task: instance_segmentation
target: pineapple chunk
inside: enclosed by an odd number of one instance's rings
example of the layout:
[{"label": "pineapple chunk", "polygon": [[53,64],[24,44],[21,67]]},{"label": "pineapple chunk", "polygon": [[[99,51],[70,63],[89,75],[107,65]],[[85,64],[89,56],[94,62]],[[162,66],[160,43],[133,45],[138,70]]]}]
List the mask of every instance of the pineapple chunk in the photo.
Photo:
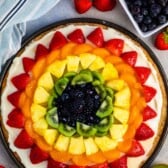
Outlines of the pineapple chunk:
[{"label": "pineapple chunk", "polygon": [[51,72],[55,77],[60,78],[64,73],[66,66],[66,62],[67,64],[66,60],[62,61],[56,61],[47,68],[47,71]]},{"label": "pineapple chunk", "polygon": [[68,151],[69,153],[78,155],[79,154],[83,154],[85,152],[85,148],[84,141],[82,136],[78,137],[71,137],[70,143]]},{"label": "pineapple chunk", "polygon": [[104,68],[105,64],[104,60],[100,57],[96,57],[96,58],[92,63],[89,68],[90,69],[93,71],[99,70],[103,68]]},{"label": "pineapple chunk", "polygon": [[69,143],[70,141],[70,137],[67,137],[61,134],[60,134],[54,146],[54,148],[58,150],[59,151],[67,151],[68,149]]},{"label": "pineapple chunk", "polygon": [[45,132],[48,128],[48,125],[45,119],[43,118],[40,119],[33,124],[33,127],[34,131],[38,133],[38,134],[43,136]]},{"label": "pineapple chunk", "polygon": [[116,107],[114,107],[114,109],[113,114],[116,119],[122,123],[125,124],[128,122],[129,116],[129,111],[128,110]]},{"label": "pineapple chunk", "polygon": [[80,58],[77,56],[68,56],[67,59],[67,71],[69,72],[73,71],[71,72],[77,72],[78,71]]},{"label": "pineapple chunk", "polygon": [[35,122],[39,120],[39,119],[44,117],[47,111],[48,110],[44,107],[38,104],[32,104],[31,109],[31,114],[33,122]]},{"label": "pineapple chunk", "polygon": [[117,141],[112,139],[107,136],[102,136],[104,137],[97,137],[95,138],[95,142],[100,149],[100,150],[104,152],[107,151],[114,149],[117,145]]},{"label": "pineapple chunk", "polygon": [[103,75],[104,80],[109,80],[113,79],[118,78],[118,72],[114,66],[110,63],[107,63],[104,68],[102,72],[102,77]]},{"label": "pineapple chunk", "polygon": [[38,81],[38,86],[40,86],[44,88],[49,91],[54,87],[54,82],[52,76],[50,72],[45,72],[40,78]]},{"label": "pineapple chunk", "polygon": [[50,95],[43,87],[40,86],[36,88],[34,95],[34,103],[39,104],[43,104],[48,102],[48,99]]},{"label": "pineapple chunk", "polygon": [[87,69],[92,63],[96,58],[96,56],[92,54],[86,53],[82,54],[80,54],[80,61],[83,68],[83,69]]},{"label": "pineapple chunk", "polygon": [[115,80],[111,80],[107,82],[107,86],[117,91],[121,91],[119,90],[123,89],[124,85],[125,85],[125,81],[120,79],[113,79]]},{"label": "pineapple chunk", "polygon": [[128,86],[124,88],[115,94],[115,100],[114,105],[120,107],[127,109],[129,109],[130,105],[131,93],[129,87]]},{"label": "pineapple chunk", "polygon": [[112,138],[118,140],[116,139],[120,140],[123,136],[127,130],[128,129],[128,125],[126,124],[113,124],[110,129],[110,134]]},{"label": "pineapple chunk", "polygon": [[49,145],[53,145],[56,140],[57,134],[58,136],[58,131],[55,129],[49,129],[45,130],[44,134],[44,138],[45,140]]},{"label": "pineapple chunk", "polygon": [[84,139],[84,143],[86,151],[86,155],[90,155],[95,153],[98,152],[99,149],[98,148],[96,144],[93,139],[94,138],[89,137],[91,138]]}]

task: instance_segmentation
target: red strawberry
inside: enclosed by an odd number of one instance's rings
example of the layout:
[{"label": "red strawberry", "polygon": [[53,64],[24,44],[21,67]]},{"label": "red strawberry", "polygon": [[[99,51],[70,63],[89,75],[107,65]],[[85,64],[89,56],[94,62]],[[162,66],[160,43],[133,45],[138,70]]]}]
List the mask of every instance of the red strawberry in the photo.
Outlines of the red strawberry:
[{"label": "red strawberry", "polygon": [[33,59],[26,57],[25,56],[22,60],[24,69],[26,73],[27,73],[32,70],[33,66],[34,66],[35,62]]},{"label": "red strawberry", "polygon": [[69,34],[68,33],[68,37],[67,35],[68,39],[75,43],[81,44],[85,42],[85,38],[83,33],[81,29],[77,29],[75,30]]},{"label": "red strawberry", "polygon": [[49,45],[50,50],[53,50],[58,49],[62,47],[67,43],[67,39],[65,37],[60,31],[56,31],[56,32],[53,37],[50,43],[50,47]]},{"label": "red strawberry", "polygon": [[47,168],[69,168],[66,164],[59,162],[56,161],[51,158],[50,159],[49,157],[48,162]]},{"label": "red strawberry", "polygon": [[113,9],[116,5],[116,0],[93,0],[93,4],[98,10],[103,11],[108,11]]},{"label": "red strawberry", "polygon": [[81,14],[84,13],[90,9],[92,5],[92,0],[74,0],[75,8],[77,12]]},{"label": "red strawberry", "polygon": [[88,167],[84,166],[71,165],[67,168],[93,168],[89,166]]},{"label": "red strawberry", "polygon": [[132,142],[132,146],[128,152],[127,151],[127,155],[131,157],[135,157],[140,156],[145,154],[145,152],[142,146],[138,141],[134,140]]},{"label": "red strawberry", "polygon": [[19,105],[19,102],[20,96],[22,92],[21,91],[17,91],[7,96],[8,101],[13,105],[16,107],[20,106]]},{"label": "red strawberry", "polygon": [[38,60],[46,56],[49,52],[49,50],[42,44],[38,44],[38,45],[36,49],[35,55],[35,59]]},{"label": "red strawberry", "polygon": [[103,33],[101,29],[102,28],[97,27],[99,28],[97,28],[90,33],[87,37],[88,41],[89,40],[98,47],[102,47],[104,42],[104,38]]},{"label": "red strawberry", "polygon": [[32,147],[32,146],[34,143],[34,141],[33,140],[25,130],[22,130],[17,137],[14,142],[14,145],[19,148],[24,149],[26,149]]},{"label": "red strawberry", "polygon": [[142,123],[139,127],[136,132],[135,139],[140,140],[145,140],[152,137],[154,135],[154,131],[147,125],[144,123]]},{"label": "red strawberry", "polygon": [[89,168],[108,168],[108,163],[106,161],[105,163],[97,164],[98,165],[89,166]]},{"label": "red strawberry", "polygon": [[49,155],[48,153],[42,150],[37,146],[33,146],[31,149],[30,154],[30,159],[33,164],[35,164],[39,163],[48,159]]},{"label": "red strawberry", "polygon": [[104,47],[108,49],[112,54],[116,56],[120,56],[123,50],[124,46],[124,40],[120,39],[111,39],[105,42]]},{"label": "red strawberry", "polygon": [[0,168],[6,168],[4,166],[0,165]]},{"label": "red strawberry", "polygon": [[146,102],[150,102],[156,94],[157,92],[155,88],[145,85],[143,85],[143,89],[144,95]]},{"label": "red strawberry", "polygon": [[136,51],[127,51],[129,52],[125,52],[121,54],[122,59],[127,63],[132,66],[134,66],[137,60],[137,55],[138,55]]},{"label": "red strawberry", "polygon": [[151,69],[146,67],[138,66],[139,67],[135,67],[135,70],[138,77],[142,85],[143,84],[144,84],[148,78],[151,73]]},{"label": "red strawberry", "polygon": [[156,36],[155,43],[156,48],[160,50],[168,50],[168,26],[166,30],[161,32]]},{"label": "red strawberry", "polygon": [[20,74],[12,78],[11,80],[13,84],[17,89],[21,90],[25,89],[26,85],[28,84],[30,80],[30,76],[26,73],[21,73],[23,74]]},{"label": "red strawberry", "polygon": [[153,118],[157,116],[157,114],[151,107],[147,105],[143,111],[142,113],[143,115],[143,121],[146,121]]},{"label": "red strawberry", "polygon": [[12,127],[17,128],[23,128],[25,121],[24,115],[22,113],[19,109],[15,109],[11,111],[8,116],[7,124]]},{"label": "red strawberry", "polygon": [[127,165],[127,157],[126,156],[122,156],[122,157],[116,160],[109,164],[110,168],[128,168]]}]

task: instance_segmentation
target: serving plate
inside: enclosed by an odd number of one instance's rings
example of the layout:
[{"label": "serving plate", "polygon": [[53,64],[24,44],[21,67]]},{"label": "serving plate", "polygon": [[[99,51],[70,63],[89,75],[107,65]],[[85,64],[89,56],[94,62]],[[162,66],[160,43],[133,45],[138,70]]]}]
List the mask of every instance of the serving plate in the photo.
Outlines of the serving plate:
[{"label": "serving plate", "polygon": [[[153,66],[155,66],[160,76],[161,82],[166,95],[168,93],[168,89],[166,75],[162,67],[154,53],[151,50],[146,44],[135,35],[124,28],[120,26],[110,22],[103,20],[94,19],[88,18],[78,18],[74,19],[66,20],[58,22],[57,22],[44,28],[36,33],[32,35],[23,43],[22,47],[19,52],[10,59],[6,64],[1,74],[0,84],[1,88],[1,96],[3,92],[3,90],[7,80],[6,79],[8,75],[8,71],[12,65],[14,59],[20,55],[24,50],[34,39],[38,39],[38,38],[42,33],[46,34],[54,29],[54,30],[58,28],[65,27],[70,25],[74,25],[74,24],[78,26],[84,25],[91,24],[98,26],[102,26],[107,28],[111,28],[121,33],[121,37],[123,33],[125,35],[124,36],[128,37],[132,40],[138,45],[142,47],[150,56],[150,61],[152,61]],[[148,168],[160,150],[162,145],[163,144],[166,137],[166,135],[168,131],[168,119],[167,115],[163,118],[161,132],[159,133],[160,137],[161,138],[157,139],[158,143],[156,144],[155,149],[150,155],[150,156],[147,160],[143,165],[142,167],[144,168]],[[14,154],[14,153],[11,149],[9,144],[7,140],[8,136],[8,134],[6,134],[6,128],[4,128],[4,122],[2,114],[1,115],[1,137],[6,148],[10,156],[15,162],[18,167],[23,168],[25,167],[21,162],[18,156]],[[2,98],[1,101],[2,103]]]}]

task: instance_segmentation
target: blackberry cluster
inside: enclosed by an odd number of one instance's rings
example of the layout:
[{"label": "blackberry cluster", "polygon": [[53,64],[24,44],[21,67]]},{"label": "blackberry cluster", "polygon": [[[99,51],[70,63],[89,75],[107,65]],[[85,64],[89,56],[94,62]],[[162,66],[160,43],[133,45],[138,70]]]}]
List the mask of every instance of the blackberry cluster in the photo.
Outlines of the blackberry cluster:
[{"label": "blackberry cluster", "polygon": [[84,83],[86,84],[76,85],[72,85],[68,84],[61,96],[59,96],[56,100],[56,106],[58,110],[58,114],[59,122],[61,122],[65,124],[68,124],[69,126],[76,127],[76,122],[78,121],[88,125],[94,125],[99,123],[100,122],[100,118],[96,116],[96,113],[99,108],[101,103],[100,98],[100,97],[91,83]]},{"label": "blackberry cluster", "polygon": [[135,20],[138,24],[140,28],[143,32],[145,32],[153,30],[158,27],[158,26],[163,24],[167,22],[168,20],[168,0],[125,0],[129,9]]}]

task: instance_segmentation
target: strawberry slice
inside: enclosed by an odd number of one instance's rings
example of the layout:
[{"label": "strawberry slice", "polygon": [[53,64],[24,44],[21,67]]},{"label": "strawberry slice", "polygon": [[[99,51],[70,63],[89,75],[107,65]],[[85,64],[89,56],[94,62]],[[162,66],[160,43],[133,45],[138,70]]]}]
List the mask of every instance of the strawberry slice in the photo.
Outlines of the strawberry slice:
[{"label": "strawberry slice", "polygon": [[133,140],[132,142],[132,146],[128,152],[127,151],[127,156],[133,157],[137,157],[145,154],[145,152],[142,146],[137,140]]},{"label": "strawberry slice", "polygon": [[102,28],[97,27],[99,28],[97,28],[90,33],[87,37],[88,41],[89,40],[98,47],[102,47],[104,42],[104,38],[103,33],[101,29]]},{"label": "strawberry slice", "polygon": [[7,124],[12,127],[17,128],[23,128],[24,126],[25,120],[24,116],[21,111],[20,109],[14,109],[9,113],[8,117]]},{"label": "strawberry slice", "polygon": [[0,168],[6,168],[4,166],[0,165]]},{"label": "strawberry slice", "polygon": [[150,102],[156,94],[157,92],[155,88],[145,85],[143,85],[143,91],[146,102]]},{"label": "strawberry slice", "polygon": [[85,42],[85,38],[83,33],[81,29],[77,29],[75,30],[69,34],[68,33],[68,37],[67,35],[68,39],[75,43],[81,44]]},{"label": "strawberry slice", "polygon": [[154,135],[154,131],[147,125],[144,123],[142,123],[137,130],[135,135],[135,139],[138,140],[145,140],[152,137]]},{"label": "strawberry slice", "polygon": [[96,8],[97,9],[104,12],[104,11],[108,11],[113,9],[116,5],[116,0],[93,0],[93,4]]},{"label": "strawberry slice", "polygon": [[90,166],[88,167],[90,168],[108,168],[109,167],[107,162],[99,164],[96,165]]},{"label": "strawberry slice", "polygon": [[35,164],[39,163],[48,159],[49,155],[48,153],[42,150],[37,146],[36,145],[32,147],[30,153],[30,159],[33,164]]},{"label": "strawberry slice", "polygon": [[151,73],[151,69],[146,67],[139,66],[134,68],[136,73],[138,77],[140,82],[142,83],[140,84],[144,84],[148,78]]},{"label": "strawberry slice", "polygon": [[60,31],[56,31],[56,32],[53,37],[51,41],[49,46],[50,50],[53,50],[58,49],[62,47],[67,43],[67,39],[65,37]]},{"label": "strawberry slice", "polygon": [[109,164],[110,168],[128,168],[127,165],[127,156],[123,155],[125,156],[123,156],[120,158],[116,160]]},{"label": "strawberry slice", "polygon": [[84,13],[90,9],[92,5],[92,0],[74,0],[75,8],[77,12],[81,14]]},{"label": "strawberry slice", "polygon": [[19,107],[19,102],[20,96],[22,92],[21,91],[17,91],[7,96],[8,101],[14,106],[17,107]]},{"label": "strawberry slice", "polygon": [[48,161],[47,168],[69,168],[66,164],[59,162],[56,161],[51,158],[49,158]]},{"label": "strawberry slice", "polygon": [[147,105],[143,111],[142,113],[143,115],[143,121],[146,121],[153,118],[157,116],[157,113],[153,110],[155,109],[153,109],[149,106]]},{"label": "strawberry slice", "polygon": [[25,130],[22,130],[17,137],[14,142],[14,145],[19,148],[24,149],[26,149],[32,147],[32,146],[34,143],[34,141],[33,140]]},{"label": "strawberry slice", "polygon": [[90,166],[86,166],[88,167],[84,166],[80,166],[74,165],[69,165],[69,167],[67,168],[91,168]]},{"label": "strawberry slice", "polygon": [[21,73],[23,74],[20,74],[12,78],[11,81],[16,88],[20,90],[26,89],[25,88],[27,84],[28,84],[30,80],[30,76],[26,73]]},{"label": "strawberry slice", "polygon": [[123,51],[124,45],[124,40],[120,39],[111,39],[107,41],[106,41],[104,45],[105,48],[109,50],[112,54],[116,56],[120,56]]},{"label": "strawberry slice", "polygon": [[33,59],[26,57],[25,56],[22,60],[23,64],[23,67],[26,73],[27,73],[32,70],[33,66],[35,65],[35,61]]},{"label": "strawberry slice", "polygon": [[35,59],[38,60],[46,56],[49,52],[49,50],[42,44],[38,44],[38,45],[36,49],[35,55]]},{"label": "strawberry slice", "polygon": [[137,55],[138,55],[136,51],[127,51],[129,52],[125,52],[121,54],[122,59],[127,63],[132,66],[135,66],[135,64],[137,60]]}]

